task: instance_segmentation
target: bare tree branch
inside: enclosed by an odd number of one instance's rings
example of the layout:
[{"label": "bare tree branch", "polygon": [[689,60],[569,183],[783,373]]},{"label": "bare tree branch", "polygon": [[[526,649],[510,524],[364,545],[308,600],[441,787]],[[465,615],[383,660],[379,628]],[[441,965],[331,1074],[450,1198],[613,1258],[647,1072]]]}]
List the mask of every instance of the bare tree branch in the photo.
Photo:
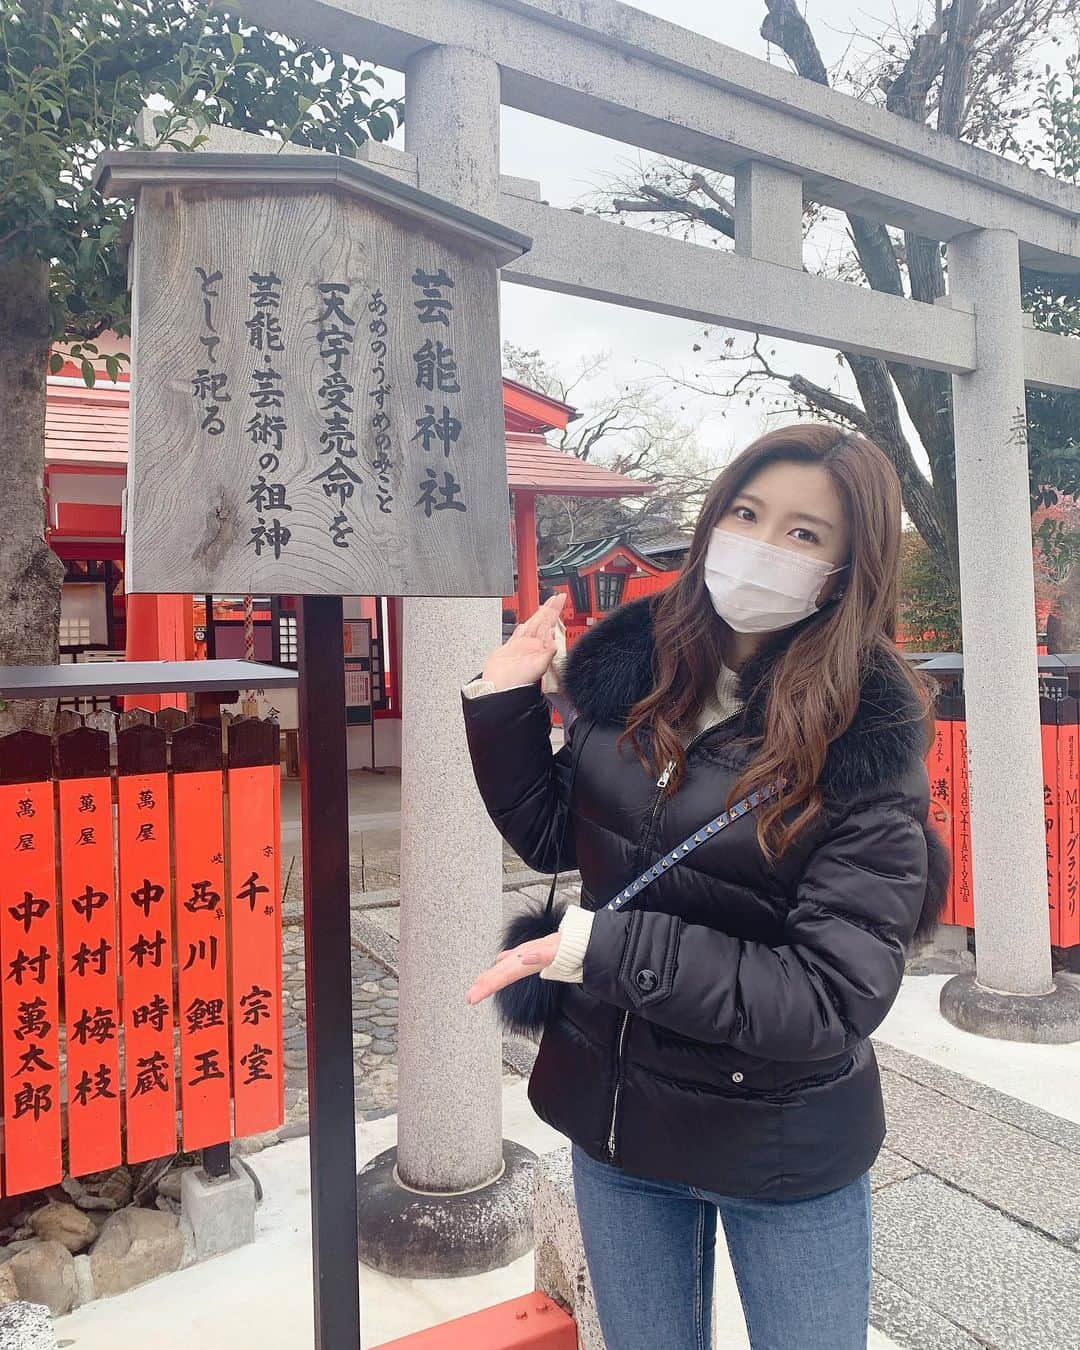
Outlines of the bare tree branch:
[{"label": "bare tree branch", "polygon": [[734,220],[735,209],[733,202],[718,192],[703,174],[695,172],[691,176],[690,181],[692,186],[703,192],[715,202],[727,216]]},{"label": "bare tree branch", "polygon": [[643,212],[662,210],[670,210],[707,225],[730,238],[734,238],[734,218],[733,209],[728,213],[697,204],[689,197],[679,197],[665,192],[651,184],[642,184],[639,189],[644,200],[617,198],[611,204],[616,211]]},{"label": "bare tree branch", "polygon": [[909,57],[887,89],[886,106],[889,110],[910,120],[924,122],[926,118],[929,94],[932,85],[944,66],[945,51],[940,39],[944,20],[940,15],[929,28],[915,37]]},{"label": "bare tree branch", "polygon": [[941,91],[937,113],[937,130],[954,137],[959,137],[965,119],[974,32],[979,10],[979,0],[954,0],[948,12]]},{"label": "bare tree branch", "polygon": [[798,73],[822,85],[829,85],[827,71],[809,27],[793,0],[764,0],[769,12],[761,27],[761,36],[767,41],[781,48],[791,59]]},{"label": "bare tree branch", "polygon": [[[1013,128],[1031,106],[1024,98],[1036,78],[1024,63],[1045,39],[1050,21],[1074,8],[1077,0],[937,0],[926,27],[893,18],[880,36],[856,34],[873,52],[858,76],[838,72],[862,97],[881,102],[898,115],[958,139],[965,136],[995,148],[1011,147],[1021,153]],[[885,449],[900,476],[906,510],[946,573],[955,576],[957,558],[950,380],[940,373],[842,351],[859,393],[856,402],[799,375],[774,370],[757,339],[750,350],[713,359],[747,362],[744,368],[731,372],[721,397],[752,400],[769,382],[790,389],[796,408],[859,427]],[[850,212],[846,214],[853,250],[837,263],[824,261],[826,273],[922,303],[932,303],[947,290],[940,242],[907,231],[902,237],[878,222]],[[715,177],[669,160],[612,193],[615,211],[665,214],[677,226],[702,222],[732,238],[734,213],[729,195]],[[779,46],[800,76],[826,86],[832,81],[799,0],[763,0],[767,13],[760,30],[764,39]],[[1076,294],[1077,278],[1028,276],[1026,295]],[[901,417],[901,405],[915,428],[930,465],[929,480],[918,466]],[[699,393],[717,394],[714,386],[666,375],[671,383]],[[822,208],[811,203],[810,221]]]},{"label": "bare tree branch", "polygon": [[927,479],[916,463],[911,446],[903,430],[893,384],[883,363],[873,358],[858,355],[845,357],[855,379],[864,408],[870,410],[872,430],[868,433],[889,457],[900,479],[904,508],[926,543],[949,575],[955,573],[955,551],[949,548],[953,535],[942,521],[934,482]]}]

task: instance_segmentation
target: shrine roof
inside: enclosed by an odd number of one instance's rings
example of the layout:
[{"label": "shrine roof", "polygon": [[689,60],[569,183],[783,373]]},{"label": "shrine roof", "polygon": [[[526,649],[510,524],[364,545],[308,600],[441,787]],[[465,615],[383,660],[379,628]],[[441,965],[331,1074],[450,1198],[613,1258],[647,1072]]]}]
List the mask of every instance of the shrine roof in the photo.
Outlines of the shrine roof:
[{"label": "shrine roof", "polygon": [[576,409],[562,401],[504,375],[502,379],[504,409],[507,432],[540,432],[565,429],[569,422],[582,416]]},{"label": "shrine roof", "polygon": [[539,576],[547,578],[553,578],[574,570],[589,566],[617,550],[639,560],[653,571],[658,570],[643,551],[630,541],[626,531],[576,543],[562,555],[539,569]]},{"label": "shrine roof", "polygon": [[638,551],[648,557],[671,552],[684,552],[688,550],[692,541],[692,534],[671,534],[646,541],[637,541],[636,546]]},{"label": "shrine roof", "polygon": [[46,464],[117,465],[126,465],[129,434],[129,387],[126,381],[117,385],[100,383],[89,389],[80,378],[50,376],[47,381],[45,440]]},{"label": "shrine roof", "polygon": [[[126,379],[116,384],[102,378],[90,389],[80,378],[61,375],[47,377],[45,449],[47,466],[73,465],[89,468],[126,465],[129,436],[129,385]],[[591,464],[547,445],[539,433],[506,432],[508,485],[513,490],[527,490],[546,495],[597,497],[638,496],[653,490],[651,485]],[[504,381],[504,408],[509,422],[512,389],[507,392]],[[523,391],[526,387],[509,382],[515,388]]]},{"label": "shrine roof", "polygon": [[539,494],[575,497],[616,497],[642,495],[653,491],[653,485],[603,468],[547,445],[539,435],[524,435],[511,432],[506,435],[508,482],[510,489],[530,490]]}]

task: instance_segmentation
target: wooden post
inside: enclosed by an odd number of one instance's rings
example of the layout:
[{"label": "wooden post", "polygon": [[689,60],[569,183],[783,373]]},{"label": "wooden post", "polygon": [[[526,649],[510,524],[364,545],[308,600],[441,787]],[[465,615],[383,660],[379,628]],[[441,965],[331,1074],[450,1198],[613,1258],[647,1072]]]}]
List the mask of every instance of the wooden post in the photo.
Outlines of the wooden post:
[{"label": "wooden post", "polygon": [[348,816],[342,602],[340,597],[301,597],[298,614],[300,786],[302,824],[310,1169],[314,1282],[315,1350],[352,1350],[360,1345],[359,1278],[357,1211],[350,926]]},{"label": "wooden post", "polygon": [[518,607],[518,622],[524,622],[539,606],[539,590],[537,554],[535,503],[535,493],[514,489],[514,511],[518,580],[517,585]]}]

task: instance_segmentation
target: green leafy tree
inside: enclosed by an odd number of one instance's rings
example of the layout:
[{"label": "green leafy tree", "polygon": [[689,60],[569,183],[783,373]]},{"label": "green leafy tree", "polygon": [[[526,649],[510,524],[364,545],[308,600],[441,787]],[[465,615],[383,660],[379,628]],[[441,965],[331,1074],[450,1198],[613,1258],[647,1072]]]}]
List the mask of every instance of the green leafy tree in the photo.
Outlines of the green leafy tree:
[{"label": "green leafy tree", "polygon": [[[1032,492],[1036,513],[1035,531],[1037,575],[1045,574],[1055,580],[1053,607],[1047,628],[1049,650],[1069,653],[1080,651],[1080,405],[1080,393],[1063,394],[1029,389],[1026,395]],[[1070,56],[1062,73],[1046,68],[1035,104],[1037,132],[1021,150],[1024,160],[1066,181],[1080,182],[1080,57]],[[1038,327],[1080,339],[1080,276],[1033,277],[1024,297]]]},{"label": "green leafy tree", "polygon": [[[0,0],[0,395],[4,432],[0,448],[0,489],[6,508],[0,550],[0,665],[56,661],[62,566],[43,539],[45,377],[51,345],[67,342],[88,383],[94,383],[96,357],[114,379],[123,357],[97,349],[102,333],[128,331],[125,244],[130,204],[104,200],[92,187],[93,167],[102,151],[136,145],[136,120],[149,103],[154,109],[154,143],[176,149],[196,148],[210,122],[349,155],[367,139],[389,140],[404,115],[401,100],[378,97],[379,74],[336,52],[303,47],[195,0]],[[0,728],[51,725],[52,704],[21,704],[0,712]]]},{"label": "green leafy tree", "polygon": [[917,531],[910,527],[903,534],[901,557],[901,620],[908,647],[915,651],[960,651],[962,646],[959,597],[956,585]]}]

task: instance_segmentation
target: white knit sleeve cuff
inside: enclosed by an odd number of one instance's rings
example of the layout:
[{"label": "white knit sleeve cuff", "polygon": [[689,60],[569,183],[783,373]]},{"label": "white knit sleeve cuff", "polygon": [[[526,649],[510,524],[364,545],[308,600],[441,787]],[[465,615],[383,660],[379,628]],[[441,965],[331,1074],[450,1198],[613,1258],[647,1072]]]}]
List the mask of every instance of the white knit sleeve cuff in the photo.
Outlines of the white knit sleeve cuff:
[{"label": "white knit sleeve cuff", "polygon": [[[489,679],[477,678],[462,686],[462,693],[467,698],[473,698],[497,692],[505,692],[505,690],[497,690],[495,683]],[[511,688],[526,687],[525,683],[506,687]]]},{"label": "white knit sleeve cuff", "polygon": [[593,913],[583,909],[580,905],[572,904],[567,907],[559,927],[560,941],[554,962],[539,972],[540,978],[568,982],[581,983],[583,978],[583,963],[591,932]]}]

